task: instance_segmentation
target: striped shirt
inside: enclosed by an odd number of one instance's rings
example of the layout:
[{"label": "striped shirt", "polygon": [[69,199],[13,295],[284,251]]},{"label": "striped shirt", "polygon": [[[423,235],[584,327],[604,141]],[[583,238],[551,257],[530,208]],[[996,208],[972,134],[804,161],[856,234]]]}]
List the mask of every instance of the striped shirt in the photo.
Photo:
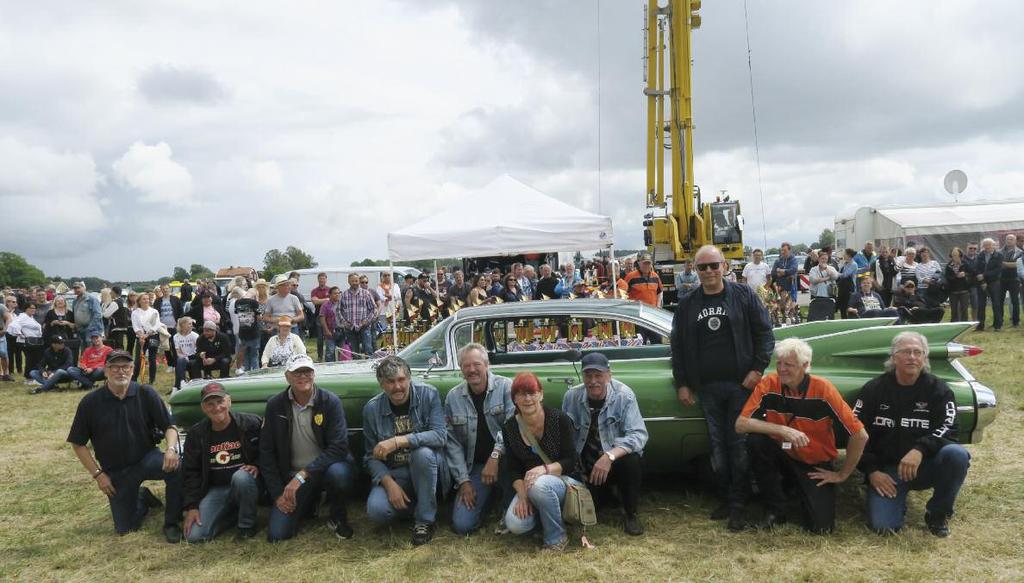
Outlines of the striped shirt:
[{"label": "striped shirt", "polygon": [[358,329],[364,328],[376,315],[376,302],[368,290],[362,288],[350,289],[343,290],[340,297],[338,308],[339,324]]}]

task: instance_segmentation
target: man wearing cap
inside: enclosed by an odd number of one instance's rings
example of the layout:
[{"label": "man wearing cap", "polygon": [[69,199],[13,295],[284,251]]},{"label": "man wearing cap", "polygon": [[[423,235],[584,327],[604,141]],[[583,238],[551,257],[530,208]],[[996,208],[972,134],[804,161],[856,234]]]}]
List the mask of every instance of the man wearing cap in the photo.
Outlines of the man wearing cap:
[{"label": "man wearing cap", "polygon": [[184,522],[184,534],[189,543],[206,542],[233,525],[237,525],[237,540],[248,540],[257,531],[256,518],[260,486],[259,477],[259,442],[262,420],[258,415],[231,411],[231,398],[219,382],[210,382],[201,390],[201,407],[206,418],[189,428],[182,462]]},{"label": "man wearing cap", "polygon": [[[681,298],[674,314],[671,341],[671,361],[678,400],[686,407],[692,407],[699,400],[708,429],[712,463],[721,504],[710,516],[717,520],[728,518],[728,528],[735,531],[742,530],[746,524],[744,510],[747,485],[748,456],[745,436],[735,431],[735,423],[751,391],[758,382],[769,363],[775,342],[770,319],[765,307],[749,286],[726,281],[723,276],[729,265],[717,247],[708,244],[697,251],[694,259],[702,286]],[[693,416],[697,411],[684,411],[682,416]]]},{"label": "man wearing cap", "polygon": [[617,486],[625,513],[624,532],[635,536],[644,533],[638,517],[638,506],[642,472],[641,455],[649,436],[634,393],[628,386],[613,378],[608,358],[599,352],[588,353],[582,360],[583,383],[568,390],[562,400],[562,410],[571,419],[576,430],[574,438],[576,448],[579,454],[584,476],[599,508],[612,497],[611,485]]},{"label": "man wearing cap", "polygon": [[287,316],[292,319],[293,327],[292,332],[298,334],[298,325],[304,318],[304,312],[300,299],[295,295],[291,294],[291,281],[284,274],[274,277],[273,282],[277,293],[269,297],[262,317],[264,321],[276,325],[282,316]]},{"label": "man wearing cap", "polygon": [[42,359],[38,362],[38,368],[29,372],[29,377],[41,385],[34,388],[29,393],[34,394],[52,391],[58,383],[72,379],[70,371],[74,363],[71,350],[65,346],[64,337],[58,334],[50,337],[50,346],[43,351]]},{"label": "man wearing cap", "polygon": [[637,270],[627,274],[623,279],[626,287],[627,297],[632,300],[639,301],[652,306],[661,307],[663,299],[663,288],[659,274],[653,271],[652,257],[647,253],[641,253],[637,263]]},{"label": "man wearing cap", "polygon": [[412,515],[414,520],[412,545],[427,544],[434,536],[437,508],[437,490],[440,477],[442,491],[446,491],[450,480],[444,464],[446,433],[444,416],[438,391],[431,385],[414,382],[408,364],[399,356],[388,356],[378,362],[376,376],[382,391],[367,402],[363,409],[364,464],[371,477],[372,488],[367,503],[367,514],[372,523],[387,524],[397,518]]},{"label": "man wearing cap", "polygon": [[284,391],[270,398],[266,406],[264,426],[260,438],[260,470],[273,503],[268,530],[268,540],[272,543],[294,537],[303,518],[315,514],[321,492],[326,491],[330,506],[328,526],[340,540],[349,539],[354,533],[347,520],[346,501],[355,483],[356,469],[349,448],[345,413],[339,397],[316,386],[312,359],[302,354],[292,356],[288,362],[285,377],[289,385]]},{"label": "man wearing cap", "polygon": [[415,284],[410,286],[405,293],[405,302],[409,311],[418,310],[418,315],[420,320],[429,321],[431,318],[431,307],[436,309],[438,305],[438,297],[436,292],[430,285],[430,281],[429,276],[425,273],[421,273],[416,280]]},{"label": "man wearing cap", "polygon": [[219,331],[217,324],[211,321],[207,321],[203,325],[202,333],[196,343],[196,360],[201,367],[204,378],[211,378],[214,371],[219,371],[219,378],[224,378],[230,375],[230,365],[232,357],[231,343],[227,335]]},{"label": "man wearing cap", "polygon": [[84,282],[80,281],[73,284],[73,291],[76,296],[72,305],[72,311],[75,325],[81,346],[87,346],[93,333],[102,335],[104,331],[104,325],[102,315],[102,309],[98,298],[87,292]]},{"label": "man wearing cap", "polygon": [[115,349],[104,344],[102,336],[94,333],[91,338],[91,343],[80,355],[78,366],[68,368],[68,374],[79,383],[84,390],[89,390],[93,388],[95,382],[105,378],[104,368],[106,357]]},{"label": "man wearing cap", "polygon": [[[459,350],[458,360],[464,381],[453,388],[446,396],[443,407],[447,432],[445,455],[457,492],[452,512],[452,528],[460,535],[471,533],[479,528],[483,511],[498,481],[499,460],[504,451],[500,429],[516,412],[511,397],[511,379],[490,373],[488,353],[485,347],[472,342]],[[512,492],[506,492],[511,503]]]},{"label": "man wearing cap", "polygon": [[[108,497],[116,533],[123,534],[138,530],[148,510],[162,505],[148,488],[140,487],[142,482],[148,480],[163,480],[166,486],[166,500],[163,532],[168,543],[178,543],[181,539],[182,482],[179,469],[178,434],[165,405],[152,387],[131,382],[133,360],[129,352],[114,350],[107,357],[105,363],[107,383],[85,395],[79,403],[67,440],[81,463],[95,481],[100,491]],[[156,445],[162,438],[167,440],[166,452],[162,454]],[[87,445],[91,441],[96,460]]]}]

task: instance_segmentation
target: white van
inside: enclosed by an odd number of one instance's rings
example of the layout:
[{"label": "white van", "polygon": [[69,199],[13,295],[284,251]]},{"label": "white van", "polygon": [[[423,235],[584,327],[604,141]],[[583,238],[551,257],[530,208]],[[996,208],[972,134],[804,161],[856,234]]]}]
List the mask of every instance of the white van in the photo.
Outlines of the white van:
[{"label": "white van", "polygon": [[[324,272],[327,276],[327,287],[337,286],[343,290],[348,288],[347,276],[351,273],[356,273],[367,276],[370,288],[376,288],[380,280],[380,273],[388,271],[389,266],[350,267],[343,268],[323,268],[319,267],[295,270],[300,276],[298,284],[298,291],[309,301],[311,290],[318,286],[317,275]],[[412,267],[395,265],[392,272],[399,273],[403,278],[405,274],[420,275],[420,270]]]}]

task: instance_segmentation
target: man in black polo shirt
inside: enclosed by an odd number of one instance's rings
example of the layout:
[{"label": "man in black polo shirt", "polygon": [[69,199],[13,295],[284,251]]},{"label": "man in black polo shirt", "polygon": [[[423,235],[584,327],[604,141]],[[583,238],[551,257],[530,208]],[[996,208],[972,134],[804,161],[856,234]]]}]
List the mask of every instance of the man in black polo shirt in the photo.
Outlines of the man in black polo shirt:
[{"label": "man in black polo shirt", "polygon": [[[96,482],[100,490],[108,497],[116,532],[122,534],[138,530],[149,508],[159,507],[160,502],[147,487],[139,487],[144,480],[163,480],[166,485],[166,503],[163,532],[168,542],[175,543],[181,541],[182,482],[179,468],[178,435],[165,405],[152,387],[131,382],[133,359],[127,351],[114,350],[105,359],[106,383],[88,394],[80,401],[67,439],[79,460]],[[161,453],[156,445],[163,438],[167,440],[166,453]],[[86,444],[91,440],[96,457],[95,461]]]}]

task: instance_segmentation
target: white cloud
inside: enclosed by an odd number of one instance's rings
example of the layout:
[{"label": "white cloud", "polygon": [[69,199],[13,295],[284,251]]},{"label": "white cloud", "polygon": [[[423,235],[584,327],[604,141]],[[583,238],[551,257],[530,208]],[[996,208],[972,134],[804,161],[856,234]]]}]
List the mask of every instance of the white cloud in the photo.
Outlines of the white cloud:
[{"label": "white cloud", "polygon": [[139,142],[134,142],[123,156],[112,164],[112,168],[119,179],[139,193],[141,202],[160,204],[168,204],[178,207],[192,206],[195,202],[193,198],[193,177],[187,168],[174,160],[171,148],[166,142],[160,142],[152,146]]}]

